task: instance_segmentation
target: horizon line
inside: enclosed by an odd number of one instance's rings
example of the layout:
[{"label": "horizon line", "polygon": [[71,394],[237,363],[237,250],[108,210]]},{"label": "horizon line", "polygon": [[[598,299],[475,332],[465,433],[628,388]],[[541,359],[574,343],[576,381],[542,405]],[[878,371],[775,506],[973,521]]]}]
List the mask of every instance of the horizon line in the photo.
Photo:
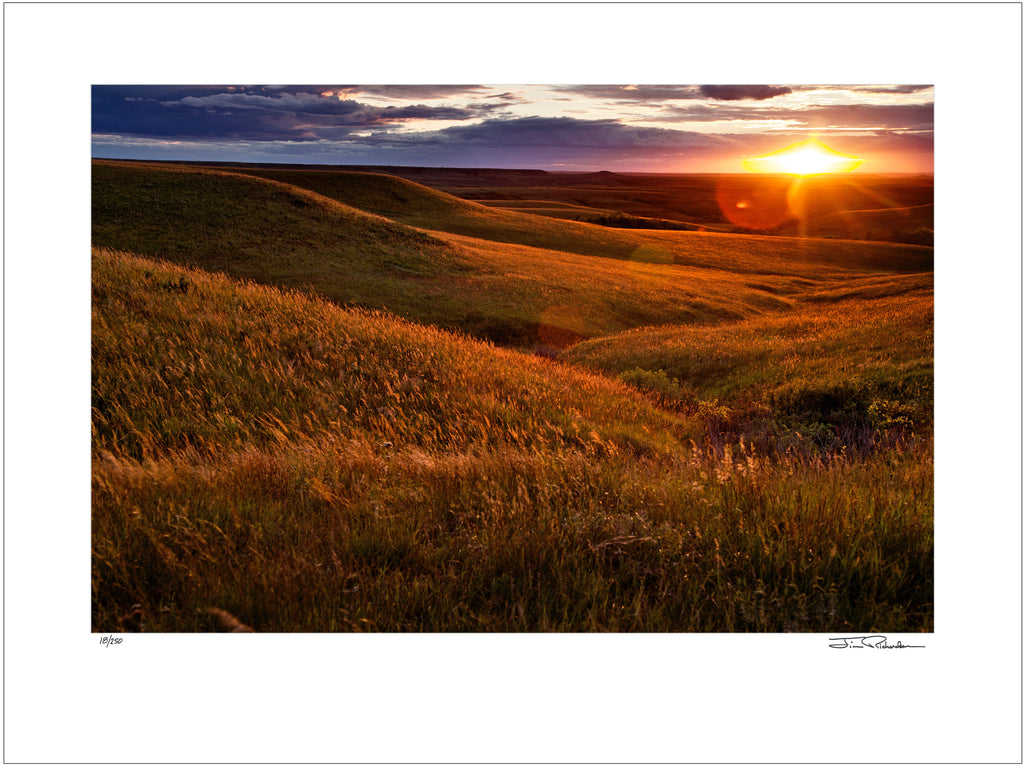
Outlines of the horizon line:
[{"label": "horizon line", "polygon": [[[613,171],[606,168],[598,168],[583,170],[567,170],[536,167],[503,167],[497,166],[421,165],[367,163],[326,163],[282,162],[226,160],[199,160],[92,156],[90,160],[104,160],[118,162],[128,162],[207,165],[211,164],[249,166],[298,166],[312,168],[377,168],[445,170],[512,171],[553,174],[593,174],[600,173],[622,176],[672,176],[695,175],[771,176],[786,177],[795,175],[784,173],[757,173],[745,171]],[[834,177],[853,176],[934,176],[934,171],[902,171],[855,170],[846,172],[824,173],[812,175]]]}]

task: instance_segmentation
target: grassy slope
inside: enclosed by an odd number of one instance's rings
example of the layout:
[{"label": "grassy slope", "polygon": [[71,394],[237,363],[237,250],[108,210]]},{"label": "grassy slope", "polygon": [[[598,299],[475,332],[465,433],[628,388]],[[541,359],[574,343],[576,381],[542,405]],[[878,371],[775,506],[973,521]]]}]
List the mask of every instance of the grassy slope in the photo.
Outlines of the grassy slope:
[{"label": "grassy slope", "polygon": [[596,376],[376,314],[347,310],[319,300],[99,249],[93,253],[93,628],[112,631],[135,603],[149,631],[209,630],[208,605],[227,610],[260,631],[363,630],[926,630],[931,628],[931,464],[928,450],[828,463],[764,462],[752,455],[683,452],[686,424],[630,395],[629,389]]},{"label": "grassy slope", "polygon": [[752,436],[771,437],[777,444],[780,428],[791,427],[831,448],[858,441],[874,441],[877,429],[930,433],[933,403],[933,308],[931,276],[865,279],[838,288],[809,294],[792,312],[699,328],[666,327],[640,329],[582,343],[563,353],[560,359],[641,381],[645,375],[635,371],[662,372],[668,381],[660,387],[683,407],[716,401],[733,411],[732,425]]},{"label": "grassy slope", "polygon": [[[387,309],[404,317],[460,330],[504,344],[532,347],[538,344],[560,347],[577,340],[650,324],[719,322],[789,308],[791,294],[830,285],[835,273],[818,265],[789,265],[778,274],[750,276],[721,268],[739,260],[738,243],[698,240],[689,260],[704,260],[710,269],[649,262],[671,260],[670,245],[638,244],[630,260],[597,259],[575,253],[419,230],[297,187],[233,173],[153,165],[98,162],[94,164],[93,241],[98,245],[144,253],[269,284],[312,290],[341,304]],[[424,210],[426,219],[437,214],[436,227],[446,226],[452,209],[491,214],[486,208],[445,196],[402,180],[365,174],[332,174],[357,185],[348,197],[363,206],[383,211],[400,190],[404,206]],[[584,227],[590,241],[612,247],[624,237],[601,227]],[[542,241],[549,233],[539,228],[531,234]]]},{"label": "grassy slope", "polygon": [[[712,175],[590,177],[549,175],[534,179],[530,185],[511,187],[512,179],[474,180],[468,177],[459,180],[444,173],[426,170],[406,178],[470,199],[495,202],[501,207],[528,206],[530,201],[542,200],[568,207],[578,203],[608,212],[620,211],[628,215],[710,225],[710,231],[742,232],[738,227],[742,220],[732,222],[722,208],[743,199],[759,201],[761,211],[777,210],[784,215],[790,193],[795,194],[811,219],[838,212],[855,212],[845,223],[854,227],[843,234],[832,232],[833,236],[862,239],[868,230],[857,225],[862,211],[883,209],[903,211],[902,220],[895,228],[931,227],[930,212],[922,207],[933,202],[933,181],[932,177],[902,178],[856,174],[845,174],[805,177],[794,183],[793,177],[761,174],[730,174]],[[885,229],[871,228],[875,235],[885,234]]]},{"label": "grassy slope", "polygon": [[[795,234],[801,231],[809,237],[854,237],[871,240],[884,240],[931,245],[934,226],[934,205],[920,205],[906,208],[887,208],[871,210],[843,211],[818,215],[803,224],[792,224],[777,230],[781,234]],[[907,239],[917,236],[918,240]]]},{"label": "grassy slope", "polygon": [[588,225],[555,221],[545,218],[492,209],[397,177],[375,174],[340,172],[253,169],[245,171],[252,175],[284,182],[315,191],[327,197],[408,225],[499,242],[533,246],[579,254],[615,258],[628,258],[638,246],[635,240]]},{"label": "grassy slope", "polygon": [[465,267],[450,247],[437,238],[348,207],[301,189],[257,181],[247,176],[197,170],[168,170],[151,166],[95,162],[93,169],[93,244],[127,249],[263,282],[322,290],[330,286],[331,299],[356,302],[379,294],[395,276],[429,278],[456,273]]},{"label": "grassy slope", "polygon": [[585,438],[598,422],[605,440],[620,434],[646,452],[675,445],[666,431],[672,420],[643,402],[630,403],[627,390],[593,374],[561,372],[559,377],[549,377],[552,363],[379,314],[337,308],[325,302],[252,286],[238,287],[225,278],[98,251],[94,253],[94,386],[113,397],[94,403],[96,436],[110,449],[141,460],[169,448],[204,451],[207,444],[272,444],[279,432],[311,432],[346,439],[384,439],[425,449],[464,450],[471,444],[495,449],[556,444],[579,431]]},{"label": "grassy slope", "polygon": [[804,239],[706,233],[617,230],[588,224],[489,208],[396,177],[346,172],[251,169],[244,172],[310,189],[339,202],[413,226],[506,243],[521,244],[586,255],[624,259],[655,258],[689,266],[790,275],[805,273],[808,265],[829,267],[835,270],[862,269],[896,271],[923,271],[932,269],[933,249],[907,245],[882,245],[852,241],[817,241]]}]

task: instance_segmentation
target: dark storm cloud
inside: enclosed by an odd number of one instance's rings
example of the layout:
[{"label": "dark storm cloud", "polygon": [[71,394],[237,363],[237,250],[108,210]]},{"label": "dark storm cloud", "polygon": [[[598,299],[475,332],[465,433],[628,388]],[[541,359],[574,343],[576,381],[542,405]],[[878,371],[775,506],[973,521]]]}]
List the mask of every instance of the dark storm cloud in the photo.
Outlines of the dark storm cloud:
[{"label": "dark storm cloud", "polygon": [[446,143],[483,144],[498,146],[584,147],[633,149],[647,147],[670,148],[674,147],[719,146],[726,142],[716,136],[662,128],[631,126],[608,120],[584,120],[566,117],[528,117],[508,120],[488,120],[473,125],[455,126],[424,136],[418,136],[414,140]]},{"label": "dark storm cloud", "polygon": [[161,102],[165,107],[180,104],[186,106],[230,110],[235,109],[286,112],[308,116],[330,116],[343,118],[343,125],[359,126],[370,125],[410,119],[470,119],[488,111],[491,107],[460,108],[444,106],[431,106],[420,104],[397,107],[375,107],[352,100],[307,93],[287,94],[277,97],[271,97],[242,93],[223,93],[214,95],[185,97],[178,102]]},{"label": "dark storm cloud", "polygon": [[377,112],[377,123],[381,124],[396,121],[415,120],[464,120],[480,117],[501,108],[497,105],[477,105],[467,108],[444,106],[432,106],[419,104],[399,107],[390,106],[382,108],[374,108]]},{"label": "dark storm cloud", "polygon": [[94,107],[97,102],[105,103],[126,100],[157,100],[178,99],[190,96],[200,96],[219,92],[240,90],[242,86],[202,85],[93,85],[92,90],[92,96]]},{"label": "dark storm cloud", "polygon": [[[353,157],[385,159],[388,164],[449,165],[467,167],[566,168],[620,168],[639,163],[645,168],[659,168],[682,157],[712,156],[736,144],[728,138],[668,129],[630,126],[607,120],[584,120],[566,117],[555,118],[531,117],[505,120],[489,120],[473,125],[454,126],[427,133],[391,133],[377,132],[345,142],[343,151]],[[355,159],[348,162],[371,162],[371,159]]]},{"label": "dark storm cloud", "polygon": [[221,138],[267,140],[279,139],[307,140],[315,137],[293,115],[285,112],[210,109],[182,104],[170,106],[152,99],[107,103],[93,99],[92,130],[94,134],[112,134],[144,136],[158,138]]},{"label": "dark storm cloud", "polygon": [[752,100],[765,100],[787,94],[792,93],[792,88],[785,86],[755,85],[702,85],[699,90],[703,96],[716,100],[727,101]]},{"label": "dark storm cloud", "polygon": [[341,139],[353,130],[413,120],[465,120],[492,114],[505,107],[500,104],[478,104],[470,107],[436,106],[421,104],[379,107],[335,96],[339,88],[328,86],[237,86],[233,87],[199,86],[165,87],[131,86],[94,86],[93,91],[93,133],[173,138],[230,138],[234,139],[311,141],[320,138]]}]

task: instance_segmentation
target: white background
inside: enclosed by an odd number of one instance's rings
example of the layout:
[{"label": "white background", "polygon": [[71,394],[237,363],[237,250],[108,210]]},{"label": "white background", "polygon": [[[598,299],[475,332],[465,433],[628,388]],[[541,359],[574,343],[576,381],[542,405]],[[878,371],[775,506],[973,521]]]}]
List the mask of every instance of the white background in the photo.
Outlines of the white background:
[{"label": "white background", "polygon": [[[46,5],[5,4],[5,235],[4,756],[6,762],[431,762],[1020,762],[1021,713],[1021,388],[1021,6],[1014,4],[682,4]],[[826,635],[694,635],[126,636],[123,645],[105,650],[90,631],[90,322],[90,88],[92,84],[282,83],[934,83],[936,87],[936,302],[937,494],[936,633],[903,641],[925,643],[924,651],[830,650]]]}]

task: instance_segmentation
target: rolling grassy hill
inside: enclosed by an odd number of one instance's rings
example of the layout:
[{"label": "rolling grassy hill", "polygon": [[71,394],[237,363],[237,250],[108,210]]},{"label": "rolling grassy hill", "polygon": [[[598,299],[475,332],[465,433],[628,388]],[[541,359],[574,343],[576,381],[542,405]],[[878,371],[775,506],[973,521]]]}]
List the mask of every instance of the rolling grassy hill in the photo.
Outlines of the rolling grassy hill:
[{"label": "rolling grassy hill", "polygon": [[790,309],[794,295],[845,283],[871,267],[885,271],[931,266],[931,249],[908,246],[867,247],[862,243],[674,232],[628,232],[486,208],[400,179],[370,174],[305,171],[258,171],[279,180],[226,171],[166,165],[98,161],[93,168],[93,240],[96,245],[133,251],[269,284],[311,290],[340,304],[388,310],[407,318],[459,330],[506,345],[561,348],[576,341],[645,325],[719,322]]},{"label": "rolling grassy hill", "polygon": [[[478,169],[345,166],[331,169],[381,173],[397,176],[468,199],[507,208],[528,208],[535,202],[608,214],[620,212],[626,216],[677,221],[705,226],[711,231],[751,232],[724,214],[723,203],[754,197],[771,207],[777,204],[787,208],[786,199],[793,185],[792,176],[763,174],[678,174],[564,173]],[[933,196],[932,176],[899,176],[857,173],[804,177],[799,181],[801,203],[811,220],[842,212],[843,220],[829,222],[826,235],[849,239],[879,239],[888,232],[887,223],[898,231],[931,226],[929,209]],[[871,210],[879,214],[878,226],[867,227],[857,218]],[[785,225],[778,229],[769,224],[773,234],[786,234]],[[900,220],[886,221],[887,212],[894,213]],[[307,166],[293,166],[291,170],[312,170]]]},{"label": "rolling grassy hill", "polygon": [[645,453],[679,446],[667,430],[673,419],[643,402],[630,400],[625,389],[591,373],[561,370],[558,377],[549,376],[553,363],[377,313],[342,309],[299,293],[282,293],[195,270],[184,270],[114,251],[94,251],[94,385],[106,394],[94,403],[95,435],[109,450],[137,459],[154,458],[174,449],[206,452],[205,445],[272,445],[281,434],[303,433],[311,437],[363,441],[385,439],[423,449],[463,450],[586,444],[597,423],[604,442],[616,435]]},{"label": "rolling grassy hill", "polygon": [[836,291],[813,294],[791,312],[696,328],[673,326],[639,329],[581,343],[563,353],[560,359],[633,380],[662,397],[663,402],[687,412],[708,411],[717,414],[717,429],[742,434],[764,451],[788,449],[808,439],[829,450],[870,447],[895,431],[902,437],[915,431],[926,440],[930,439],[933,403],[933,312],[931,276],[871,280]]},{"label": "rolling grassy hill", "polygon": [[[97,163],[94,168],[93,239],[97,245],[133,251],[268,284],[314,291],[340,304],[389,310],[404,317],[458,330],[508,345],[562,347],[577,340],[646,324],[677,322],[712,322],[787,308],[786,294],[798,289],[790,277],[768,276],[754,283],[727,272],[648,262],[671,258],[655,247],[640,246],[631,260],[596,259],[572,253],[419,230],[292,185],[226,172],[137,164]],[[369,186],[357,202],[367,206],[372,193],[388,197],[394,186],[384,176],[355,175]],[[430,190],[401,182],[421,197],[425,208],[447,200]]]},{"label": "rolling grassy hill", "polygon": [[[199,631],[213,628],[229,614],[257,631],[777,631],[928,631],[932,625],[932,248],[875,243],[647,230],[619,230],[490,208],[385,175],[293,169],[216,168],[102,161],[93,165],[93,630]],[[594,183],[627,187],[621,180],[596,175]],[[479,341],[547,353],[545,358]]]},{"label": "rolling grassy hill", "polygon": [[[604,631],[756,631],[928,630],[931,626],[932,493],[930,452],[924,444],[840,461],[790,455],[771,461],[746,450],[694,450],[688,446],[708,425],[651,404],[626,385],[591,373],[377,313],[342,308],[322,299],[98,247],[93,252],[93,400],[92,619],[94,632],[144,627],[148,631],[208,631],[225,612],[256,631]],[[433,241],[412,240],[413,247],[432,254]]]},{"label": "rolling grassy hill", "polygon": [[585,225],[565,224],[539,217],[492,209],[394,176],[348,172],[252,169],[244,172],[257,177],[282,182],[314,191],[329,198],[410,226],[468,236],[499,242],[534,246],[580,254],[626,259],[638,246],[633,242]]},{"label": "rolling grassy hill", "polygon": [[832,240],[828,241],[716,233],[617,230],[595,225],[490,208],[392,176],[334,171],[250,169],[246,173],[312,190],[329,198],[414,227],[474,237],[496,242],[527,245],[585,255],[634,260],[638,254],[657,248],[659,260],[688,266],[792,275],[807,271],[808,264],[844,271],[867,269],[899,272],[931,270],[933,259],[932,248]]}]

